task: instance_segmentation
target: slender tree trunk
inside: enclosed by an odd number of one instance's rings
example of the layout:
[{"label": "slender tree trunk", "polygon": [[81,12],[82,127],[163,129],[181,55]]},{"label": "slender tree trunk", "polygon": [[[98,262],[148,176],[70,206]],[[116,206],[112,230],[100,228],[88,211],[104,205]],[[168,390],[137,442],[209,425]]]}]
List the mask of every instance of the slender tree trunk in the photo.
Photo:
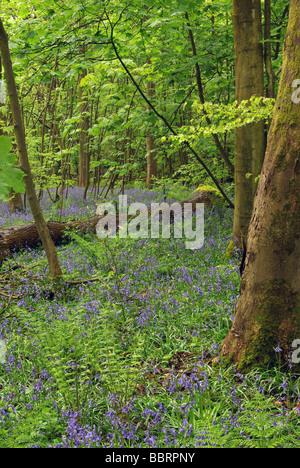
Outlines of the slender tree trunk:
[{"label": "slender tree trunk", "polygon": [[22,197],[20,193],[17,193],[12,190],[11,191],[9,197],[9,203],[10,211],[14,212],[21,211],[19,212],[24,211],[24,209]]},{"label": "slender tree trunk", "polygon": [[[261,0],[233,0],[233,21],[234,27],[236,98],[238,103],[249,99],[253,96],[264,96],[264,75],[262,37],[261,10]],[[257,186],[255,179],[261,172],[265,151],[264,121],[252,124],[236,129],[235,134],[235,205],[233,239],[241,240],[246,238],[253,207],[253,202]],[[250,178],[245,177],[248,173],[253,174]]]},{"label": "slender tree trunk", "polygon": [[150,129],[147,134],[146,140],[147,160],[147,170],[146,187],[148,188],[152,185],[154,176],[155,177],[157,177],[157,163],[155,158],[156,156],[156,145],[155,140],[152,134]]},{"label": "slender tree trunk", "polygon": [[[87,133],[89,125],[89,120],[87,116],[88,107],[88,103],[87,96],[84,95],[84,88],[80,84],[81,80],[87,75],[87,70],[84,69],[79,77],[79,109],[81,121],[80,124],[79,156],[79,186],[87,189],[89,185],[89,175],[90,163],[88,149],[88,135]],[[86,49],[84,46],[82,49],[82,54],[85,54]]]},{"label": "slender tree trunk", "polygon": [[260,364],[276,363],[276,354],[274,350],[279,345],[282,350],[282,357],[286,360],[294,340],[300,338],[300,104],[294,98],[295,89],[291,86],[295,79],[300,79],[300,56],[297,49],[300,43],[300,17],[299,0],[291,0],[289,23],[284,48],[283,67],[275,109],[268,140],[266,155],[255,201],[248,237],[247,254],[235,319],[231,330],[222,345],[221,354],[233,360],[241,370]]},{"label": "slender tree trunk", "polygon": [[51,276],[55,279],[62,276],[62,273],[55,248],[41,210],[36,193],[28,157],[23,120],[22,119],[20,107],[11,60],[8,42],[8,37],[3,25],[1,18],[0,20],[0,49],[6,76],[7,85],[13,119],[15,135],[21,167],[25,175],[24,178],[26,189],[26,193],[39,235],[45,250],[47,257]]},{"label": "slender tree trunk", "polygon": [[4,128],[5,122],[5,118],[2,111],[2,108],[5,104],[5,89],[3,89],[3,79],[2,62],[1,55],[0,58],[0,102],[0,135],[3,135],[4,133],[3,126]]},{"label": "slender tree trunk", "polygon": [[[180,165],[187,165],[188,163],[188,154],[185,148],[181,147],[179,150],[179,155]],[[180,118],[180,125],[181,127],[185,125],[185,117],[184,113],[181,113]]]},{"label": "slender tree trunk", "polygon": [[[147,161],[147,167],[146,188],[150,187],[153,181],[153,178],[157,177],[158,171],[157,163],[156,158],[156,144],[155,139],[153,135],[153,126],[151,126],[147,133],[146,139]],[[147,94],[150,100],[155,97],[155,84],[152,82],[147,82]]]},{"label": "slender tree trunk", "polygon": [[276,39],[276,47],[274,55],[274,60],[277,60],[279,56],[281,47],[281,37],[284,21],[289,12],[289,5],[286,5],[281,16],[280,26],[277,32]]},{"label": "slender tree trunk", "polygon": [[265,0],[264,11],[264,19],[265,23],[264,28],[264,41],[265,39],[264,48],[264,54],[265,66],[267,78],[267,91],[266,95],[270,98],[275,98],[275,80],[276,80],[272,65],[271,44],[271,0]]}]

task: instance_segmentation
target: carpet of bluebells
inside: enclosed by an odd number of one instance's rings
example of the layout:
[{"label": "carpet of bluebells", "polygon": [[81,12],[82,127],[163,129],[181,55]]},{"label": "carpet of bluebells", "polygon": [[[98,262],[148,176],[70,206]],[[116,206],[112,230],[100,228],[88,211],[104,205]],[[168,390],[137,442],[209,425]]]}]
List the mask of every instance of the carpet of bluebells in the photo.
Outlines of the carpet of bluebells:
[{"label": "carpet of bluebells", "polygon": [[[280,342],[275,350],[279,366],[242,375],[233,367],[226,366],[218,357],[220,346],[232,323],[240,285],[238,270],[240,253],[226,254],[231,235],[233,216],[232,210],[218,207],[205,210],[205,242],[201,250],[186,250],[183,239],[111,239],[104,242],[89,234],[80,236],[76,234],[57,248],[67,288],[53,292],[45,255],[41,247],[15,252],[2,266],[0,276],[0,340],[7,347],[0,363],[0,448],[98,448],[259,447],[300,447],[300,381],[291,368],[283,372],[280,362]],[[67,199],[54,203],[45,195],[40,202],[46,219],[57,219],[61,210],[61,220],[82,219],[95,214],[97,202],[91,191],[84,201],[82,190],[72,188]],[[10,213],[8,205],[3,202],[0,207],[0,223],[2,227],[32,222],[29,208],[25,213]],[[159,191],[127,189],[128,202],[139,201],[148,205],[153,201],[164,201],[164,195]]]}]

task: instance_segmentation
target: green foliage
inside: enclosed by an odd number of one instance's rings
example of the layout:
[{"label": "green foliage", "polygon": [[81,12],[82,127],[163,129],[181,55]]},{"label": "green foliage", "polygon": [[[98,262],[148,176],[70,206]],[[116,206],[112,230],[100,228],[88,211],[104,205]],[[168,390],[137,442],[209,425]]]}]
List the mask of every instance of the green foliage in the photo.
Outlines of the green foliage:
[{"label": "green foliage", "polygon": [[12,189],[17,193],[24,193],[25,187],[23,180],[24,174],[21,170],[15,167],[14,166],[16,162],[16,157],[11,153],[12,147],[12,142],[10,138],[2,135],[0,138],[0,200],[4,200],[8,198],[9,194]]},{"label": "green foliage", "polygon": [[295,437],[291,434],[293,425],[293,416],[286,413],[286,421],[279,421],[278,407],[272,398],[266,398],[258,392],[249,399],[245,401],[243,415],[240,420],[241,426],[241,430],[246,436],[244,446],[246,448],[257,448],[261,449],[272,448],[287,448],[292,447],[295,443]]},{"label": "green foliage", "polygon": [[[213,134],[224,134],[232,132],[236,128],[240,127],[263,120],[271,120],[273,113],[275,101],[276,100],[262,97],[253,97],[249,100],[243,101],[239,104],[235,102],[231,104],[215,104],[208,102],[203,105],[196,101],[193,106],[197,112],[197,118],[191,120],[191,125],[181,127],[180,132],[177,136],[172,136],[171,139],[181,143],[185,141],[196,143],[201,136],[207,137]],[[211,120],[212,124],[208,126],[206,121],[207,117]]]},{"label": "green foliage", "polygon": [[44,402],[40,407],[25,411],[25,407],[20,408],[20,412],[22,412],[22,417],[18,414],[10,413],[11,422],[11,431],[0,430],[0,438],[1,448],[26,448],[37,443],[46,447],[50,442],[56,444],[60,439],[64,429],[56,410],[48,402]]},{"label": "green foliage", "polygon": [[[263,119],[268,121],[272,114],[273,101],[255,97],[237,106],[234,100],[234,64],[233,25],[231,20],[232,2],[228,0],[211,1],[173,0],[162,6],[152,0],[127,2],[120,0],[108,2],[68,0],[64,5],[53,0],[46,7],[35,0],[17,2],[2,0],[2,13],[9,32],[15,73],[22,97],[22,104],[31,162],[37,185],[44,188],[46,182],[54,186],[63,178],[69,186],[77,181],[80,141],[82,137],[80,126],[84,117],[88,119],[87,140],[91,165],[91,176],[97,184],[100,173],[103,183],[113,176],[128,184],[134,179],[146,180],[146,136],[150,130],[155,139],[159,176],[174,179],[175,172],[182,181],[184,171],[190,184],[197,185],[206,178],[205,172],[193,159],[189,161],[189,170],[181,169],[182,162],[179,156],[183,141],[188,141],[204,159],[218,180],[226,179],[229,175],[211,135],[217,135],[233,162],[233,130],[239,126]],[[272,7],[272,55],[274,73],[280,68],[283,40],[287,19],[283,13],[287,6],[287,0],[277,0]],[[148,84],[153,85],[154,94],[148,97],[159,113],[165,117],[179,136],[170,138],[168,130],[146,104],[117,59],[111,40],[112,31],[116,49],[144,94],[148,94]],[[205,103],[203,107],[200,103],[195,76],[195,62],[200,67]],[[197,53],[195,58],[190,49],[186,12],[188,13]],[[87,104],[83,113],[79,101],[79,88]],[[198,173],[198,180],[187,173],[193,168],[192,173]],[[207,126],[207,115],[213,124]]]},{"label": "green foliage", "polygon": [[[233,89],[227,67],[233,62],[232,25],[224,19],[230,12],[230,1],[220,0],[218,10],[210,4],[188,1],[184,3],[173,0],[162,8],[151,1],[144,3],[138,0],[129,4],[121,0],[115,0],[106,5],[93,1],[81,4],[76,0],[69,0],[64,7],[58,2],[51,1],[47,8],[33,0],[27,2],[3,2],[3,13],[10,35],[11,52],[15,60],[14,69],[21,92],[31,162],[37,185],[43,188],[46,181],[53,186],[58,183],[58,178],[53,176],[53,168],[57,176],[68,177],[68,182],[77,177],[80,134],[80,126],[83,116],[89,119],[87,134],[92,173],[103,172],[106,166],[100,162],[106,159],[110,161],[111,173],[106,172],[106,177],[115,176],[127,180],[133,177],[145,178],[146,135],[150,128],[157,142],[157,154],[160,176],[168,157],[173,159],[172,165],[176,171],[180,165],[177,150],[159,141],[167,129],[162,128],[156,115],[147,107],[126,75],[123,68],[117,60],[110,43],[111,26],[115,24],[114,38],[120,54],[146,95],[148,82],[153,82],[155,87],[155,97],[151,98],[156,107],[175,127],[179,127],[182,119],[187,122],[190,118],[191,105],[196,96],[195,91],[189,93],[195,84],[194,69],[195,60],[188,50],[188,31],[184,12],[189,11],[197,44],[203,77],[208,83],[206,91],[208,99],[218,93],[220,102],[226,102]],[[79,103],[79,86],[87,102],[87,110],[82,114]],[[214,36],[218,41],[211,39],[211,7],[215,14]],[[220,75],[218,83],[215,78],[216,67]],[[99,23],[95,18],[106,18]],[[82,27],[78,28],[78,21],[82,22]],[[28,70],[28,75],[24,76],[24,70]],[[227,63],[223,58],[225,50]]]},{"label": "green foliage", "polygon": [[[263,381],[266,394],[258,386],[256,375],[243,376],[217,362],[218,347],[232,325],[234,305],[240,286],[238,268],[240,253],[230,241],[232,222],[221,206],[207,211],[205,230],[208,246],[197,252],[186,252],[181,241],[123,242],[119,239],[102,243],[89,236],[72,235],[74,243],[61,247],[60,253],[66,281],[84,282],[70,285],[61,295],[51,299],[44,277],[45,260],[42,252],[20,253],[8,262],[26,263],[30,272],[34,257],[39,254],[41,266],[32,277],[13,276],[14,268],[8,271],[18,288],[15,304],[6,304],[13,320],[2,321],[8,351],[6,364],[0,363],[0,445],[4,447],[26,447],[35,444],[45,447],[65,442],[68,422],[63,418],[64,410],[74,411],[77,425],[99,428],[103,437],[101,445],[132,447],[136,443],[147,446],[146,435],[159,447],[248,447],[298,446],[299,421],[293,411],[299,392],[299,382],[291,379],[289,391],[284,394],[281,370]],[[152,0],[112,0],[108,2],[93,0],[40,1],[36,0],[1,0],[1,14],[9,32],[14,69],[20,96],[31,164],[37,188],[58,188],[63,182],[68,186],[77,185],[80,148],[84,135],[89,154],[91,182],[107,187],[114,176],[129,186],[144,186],[146,171],[146,137],[151,133],[155,141],[159,175],[154,185],[167,199],[185,199],[195,188],[217,192],[206,180],[206,173],[189,154],[182,154],[182,143],[187,141],[196,149],[218,180],[227,181],[229,174],[211,136],[217,135],[233,163],[233,136],[235,128],[261,120],[271,120],[274,101],[256,97],[237,106],[234,100],[234,57],[231,0],[172,0],[163,3]],[[10,189],[23,192],[22,172],[16,169],[9,138],[0,137],[0,199],[7,199]],[[279,0],[272,3],[272,54],[274,72],[280,68],[282,45],[287,18],[282,16],[288,0]],[[178,136],[173,138],[144,101],[118,61],[111,43],[112,31],[116,49],[146,96],[152,83],[151,103],[172,125]],[[200,105],[195,76],[195,62],[199,63],[206,104]],[[52,205],[48,215],[52,218],[70,201],[61,200]],[[11,136],[9,110],[5,106],[3,128]],[[189,42],[190,26],[194,34],[197,56],[193,56]],[[224,189],[231,193],[234,186],[228,182]],[[88,123],[86,131],[81,128],[85,118]],[[136,408],[125,407],[134,400]],[[276,394],[282,406],[275,405]],[[186,12],[192,25],[187,27]],[[131,439],[131,428],[137,430]],[[83,98],[87,107],[82,111]]]},{"label": "green foliage", "polygon": [[201,185],[195,190],[197,191],[214,192],[212,193],[216,194],[220,196],[221,195],[219,190],[214,187],[207,185]]}]

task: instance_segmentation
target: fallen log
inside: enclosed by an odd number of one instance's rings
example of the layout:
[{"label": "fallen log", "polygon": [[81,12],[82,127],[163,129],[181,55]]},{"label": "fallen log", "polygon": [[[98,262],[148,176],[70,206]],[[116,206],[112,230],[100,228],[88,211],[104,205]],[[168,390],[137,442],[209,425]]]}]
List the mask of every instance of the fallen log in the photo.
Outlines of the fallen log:
[{"label": "fallen log", "polygon": [[[35,223],[31,223],[25,225],[13,226],[6,228],[0,228],[0,266],[5,258],[11,256],[12,252],[18,251],[19,249],[36,247],[40,242],[40,240]],[[103,217],[103,215],[97,215],[84,220],[77,220],[66,222],[50,221],[46,223],[52,237],[53,241],[57,246],[59,244],[68,237],[68,231],[87,232],[96,233],[96,227],[98,223]],[[215,193],[204,191],[196,191],[191,197],[179,202],[183,208],[185,203],[192,203],[193,209],[195,209],[197,203],[203,203],[209,208],[215,201]],[[128,220],[132,217],[128,216]],[[150,215],[150,209],[148,211]]]},{"label": "fallen log", "polygon": [[217,190],[211,190],[213,191],[205,190],[196,190],[190,197],[184,200],[179,202],[182,206],[186,203],[191,203],[194,211],[196,209],[196,205],[200,203],[204,203],[206,207],[210,207],[216,204],[216,203],[220,203],[224,205],[224,201],[223,197],[219,194]]},{"label": "fallen log", "polygon": [[[36,247],[41,242],[35,223],[30,223],[30,224],[14,226],[0,229],[0,262],[5,258],[11,255],[12,251],[17,251],[22,248],[29,248]],[[81,232],[88,231],[95,233],[97,224],[101,218],[101,216],[95,216],[79,222],[78,220],[67,222],[50,221],[46,223],[53,240],[56,245],[62,242],[63,238],[66,237],[68,231],[77,231]]]}]

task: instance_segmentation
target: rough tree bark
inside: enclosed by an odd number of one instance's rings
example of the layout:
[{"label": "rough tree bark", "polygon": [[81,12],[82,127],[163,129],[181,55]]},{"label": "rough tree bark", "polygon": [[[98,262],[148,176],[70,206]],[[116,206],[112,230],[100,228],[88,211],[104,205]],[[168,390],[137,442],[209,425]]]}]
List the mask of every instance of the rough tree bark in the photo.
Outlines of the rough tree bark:
[{"label": "rough tree bark", "polygon": [[288,354],[292,347],[293,340],[300,338],[300,104],[295,96],[294,80],[300,79],[300,17],[299,0],[291,0],[289,22],[284,47],[283,65],[274,117],[271,125],[265,159],[256,197],[249,231],[246,261],[241,286],[241,293],[238,301],[234,323],[221,348],[221,355],[234,361],[241,371],[256,365],[276,364],[275,348],[280,344],[283,361],[287,360]]},{"label": "rough tree bark", "polygon": [[0,19],[0,49],[3,65],[5,71],[8,93],[10,101],[17,147],[19,156],[20,166],[25,175],[24,178],[27,196],[39,235],[44,247],[47,257],[51,276],[54,280],[62,277],[62,273],[55,248],[41,210],[36,193],[28,157],[23,120],[21,114],[20,107],[12,65],[8,41],[8,36],[4,28],[1,18]]},{"label": "rough tree bark", "polygon": [[[248,100],[253,96],[264,96],[264,71],[262,37],[261,8],[261,0],[233,0],[233,20],[234,28],[236,99],[238,103],[244,100]],[[252,124],[236,129],[235,134],[235,206],[233,236],[233,240],[242,240],[246,238],[253,207],[253,202],[257,186],[255,179],[261,172],[265,151],[264,121]],[[248,180],[246,176],[247,173],[254,174]]]}]

